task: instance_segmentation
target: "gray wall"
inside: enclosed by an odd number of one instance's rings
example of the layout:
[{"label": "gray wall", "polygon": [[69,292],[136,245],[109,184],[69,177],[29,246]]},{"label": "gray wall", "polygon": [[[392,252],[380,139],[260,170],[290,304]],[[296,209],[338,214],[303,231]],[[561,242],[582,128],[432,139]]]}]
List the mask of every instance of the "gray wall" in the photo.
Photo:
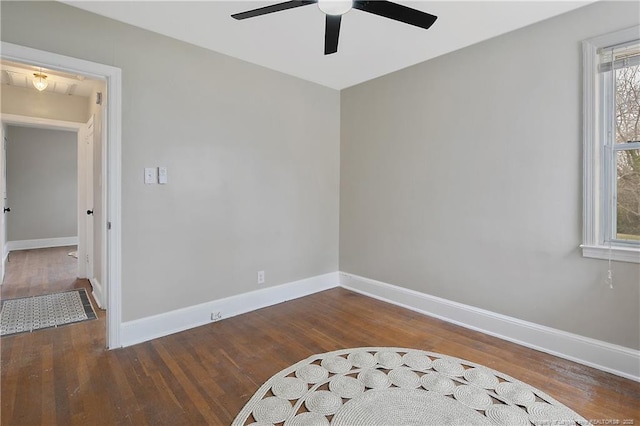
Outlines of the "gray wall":
[{"label": "gray wall", "polygon": [[583,258],[579,247],[582,237],[581,40],[638,24],[640,9],[638,2],[612,3],[599,3],[470,47],[343,91],[341,98],[341,167],[340,270],[352,273],[574,333],[633,348],[640,348],[640,265],[614,262],[615,289],[603,284],[608,262]]},{"label": "gray wall", "polygon": [[[123,72],[123,315],[126,321],[256,289],[255,271],[267,271],[267,286],[338,270],[338,190],[340,194],[340,269],[557,328],[634,348],[640,348],[638,264],[614,263],[616,286],[612,291],[603,285],[606,262],[581,257],[578,247],[581,241],[581,39],[637,24],[638,4],[597,4],[344,91],[342,95],[331,90],[56,3],[2,2],[2,40],[120,67]],[[143,185],[143,167],[168,166],[169,185]],[[202,70],[209,70],[215,78],[203,86]]]},{"label": "gray wall", "polygon": [[0,85],[0,98],[1,112],[7,114],[12,114],[66,121],[79,122],[85,123],[89,119],[87,105],[88,99],[80,96],[71,96],[48,92],[38,92],[34,90],[20,87],[5,85]]},{"label": "gray wall", "polygon": [[7,206],[11,208],[11,212],[7,214],[7,241],[13,241],[52,238],[73,237],[77,235],[77,136],[75,132],[8,126],[7,137]]},{"label": "gray wall", "polygon": [[[266,270],[266,286],[284,283],[338,270],[339,164],[339,92],[54,2],[1,2],[1,6],[1,40],[122,68],[123,83],[122,138],[122,268],[123,320],[127,321],[257,289],[256,270]],[[168,166],[169,185],[144,185],[143,168]],[[204,81],[202,73],[210,73],[212,78]]]}]

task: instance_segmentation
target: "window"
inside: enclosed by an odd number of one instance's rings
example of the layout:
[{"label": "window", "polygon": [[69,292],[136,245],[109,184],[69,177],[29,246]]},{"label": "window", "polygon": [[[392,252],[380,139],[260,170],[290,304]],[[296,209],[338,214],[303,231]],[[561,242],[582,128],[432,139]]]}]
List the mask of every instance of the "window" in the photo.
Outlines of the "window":
[{"label": "window", "polygon": [[582,246],[584,256],[640,263],[640,25],[625,30],[591,39],[583,42],[584,88],[583,120],[584,128],[584,239]]}]

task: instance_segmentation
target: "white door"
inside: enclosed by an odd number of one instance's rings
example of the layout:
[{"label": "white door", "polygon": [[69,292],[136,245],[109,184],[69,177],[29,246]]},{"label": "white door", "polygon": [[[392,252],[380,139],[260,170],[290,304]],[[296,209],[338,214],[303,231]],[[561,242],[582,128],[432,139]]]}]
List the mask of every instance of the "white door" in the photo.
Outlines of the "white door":
[{"label": "white door", "polygon": [[6,223],[5,216],[8,211],[7,201],[6,180],[6,150],[7,140],[4,127],[2,129],[1,141],[2,145],[0,149],[0,196],[1,198],[0,203],[3,210],[0,214],[0,285],[3,281],[5,272],[5,257],[8,253],[5,253],[6,235]]},{"label": "white door", "polygon": [[90,279],[94,278],[93,271],[94,239],[94,217],[93,212],[94,196],[93,192],[94,184],[93,177],[94,179],[94,145],[93,141],[94,129],[93,116],[87,124],[87,130],[84,135],[85,149],[85,204],[84,213],[86,214],[85,235],[85,250],[84,257],[86,277]]}]

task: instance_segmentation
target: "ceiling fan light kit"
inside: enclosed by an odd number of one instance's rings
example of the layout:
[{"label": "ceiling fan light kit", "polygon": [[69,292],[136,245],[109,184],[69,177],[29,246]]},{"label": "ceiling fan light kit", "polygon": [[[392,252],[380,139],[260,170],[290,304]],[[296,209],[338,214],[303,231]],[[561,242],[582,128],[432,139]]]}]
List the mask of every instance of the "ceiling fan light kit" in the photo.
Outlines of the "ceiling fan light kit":
[{"label": "ceiling fan light kit", "polygon": [[325,14],[325,55],[337,53],[340,28],[342,15],[348,12],[352,9],[356,9],[425,29],[430,28],[436,20],[437,16],[388,1],[380,0],[370,1],[322,0],[295,0],[275,4],[231,15],[234,19],[241,20],[317,3],[318,8]]},{"label": "ceiling fan light kit", "polygon": [[353,7],[353,1],[349,0],[318,0],[317,4],[319,9],[324,13],[328,15],[342,15],[350,11]]}]

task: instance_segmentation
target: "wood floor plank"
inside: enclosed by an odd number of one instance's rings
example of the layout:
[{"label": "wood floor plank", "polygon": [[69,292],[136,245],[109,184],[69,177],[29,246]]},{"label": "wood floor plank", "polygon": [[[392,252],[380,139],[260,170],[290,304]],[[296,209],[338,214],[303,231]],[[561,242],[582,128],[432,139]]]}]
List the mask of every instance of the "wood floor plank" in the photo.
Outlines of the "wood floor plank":
[{"label": "wood floor plank", "polygon": [[[41,365],[40,370],[42,375],[41,380],[41,393],[47,395],[55,395],[55,387],[53,367],[53,348],[51,344],[45,344],[40,348],[41,358]],[[42,400],[42,404],[40,416],[41,419],[48,419],[53,416],[55,416],[56,410],[55,400],[52,398],[39,398]]]},{"label": "wood floor plank", "polygon": [[[632,381],[460,327],[342,289],[334,289],[123,349],[105,351],[105,312],[97,309],[98,320],[0,338],[0,425],[154,425],[229,424],[261,384],[279,371],[316,353],[362,346],[387,346],[416,348],[457,357],[495,369],[538,388],[586,417],[601,423],[628,420],[640,426],[640,384]],[[78,288],[90,289],[89,282],[75,278],[77,260],[67,255],[74,247],[13,252],[0,295],[3,299],[44,294]]]}]

